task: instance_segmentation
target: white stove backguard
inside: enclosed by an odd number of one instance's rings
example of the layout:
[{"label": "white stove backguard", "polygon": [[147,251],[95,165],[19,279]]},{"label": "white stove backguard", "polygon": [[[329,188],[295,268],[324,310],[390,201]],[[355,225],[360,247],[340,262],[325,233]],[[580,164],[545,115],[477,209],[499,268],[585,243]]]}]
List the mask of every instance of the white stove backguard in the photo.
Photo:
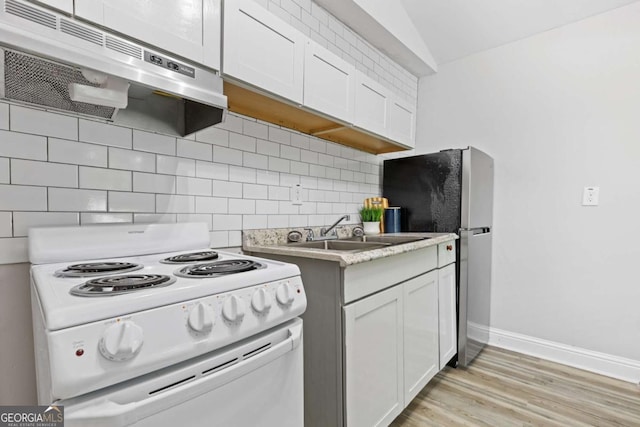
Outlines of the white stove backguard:
[{"label": "white stove backguard", "polygon": [[90,225],[86,226],[33,228],[29,230],[29,259],[32,264],[44,264],[94,259],[112,258],[200,249],[209,246],[210,242],[208,228],[205,223],[178,223],[174,224],[146,224]]}]

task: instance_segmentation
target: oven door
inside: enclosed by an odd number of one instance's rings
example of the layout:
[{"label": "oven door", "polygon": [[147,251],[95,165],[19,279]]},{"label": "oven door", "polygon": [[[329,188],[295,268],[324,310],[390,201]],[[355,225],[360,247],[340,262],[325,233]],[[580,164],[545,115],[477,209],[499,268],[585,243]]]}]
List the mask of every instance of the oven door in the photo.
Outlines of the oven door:
[{"label": "oven door", "polygon": [[303,425],[303,365],[302,320],[297,318],[261,334],[219,350],[150,374],[101,390],[57,403],[64,406],[66,426],[214,426],[287,426],[298,427]]}]

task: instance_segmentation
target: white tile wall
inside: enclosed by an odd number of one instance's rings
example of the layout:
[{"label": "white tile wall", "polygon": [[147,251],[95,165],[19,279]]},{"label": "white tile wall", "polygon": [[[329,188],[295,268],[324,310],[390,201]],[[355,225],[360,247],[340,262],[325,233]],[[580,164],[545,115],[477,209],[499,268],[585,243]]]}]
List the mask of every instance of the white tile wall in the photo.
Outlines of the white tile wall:
[{"label": "white tile wall", "polygon": [[[352,214],[352,222],[357,222],[357,211],[364,198],[380,195],[379,159],[374,155],[343,147],[272,125],[229,113],[225,123],[197,133],[194,141],[120,127],[0,102],[0,128],[7,116],[9,129],[0,131],[0,247],[7,249],[14,241],[16,253],[0,255],[0,263],[18,259],[26,261],[24,247],[28,229],[33,226],[122,222],[150,223],[201,220],[209,225],[213,246],[241,245],[241,229],[273,227],[299,227],[331,224],[342,214]],[[293,206],[290,201],[290,186],[298,183],[303,185],[303,206]]]},{"label": "white tile wall", "polygon": [[28,210],[29,211],[47,211],[47,188],[43,187],[12,185],[0,185],[0,211]]},{"label": "white tile wall", "polygon": [[155,154],[122,149],[118,148],[109,147],[108,153],[109,157],[109,167],[115,169],[121,169],[134,171],[151,172],[156,172],[156,158]]},{"label": "white tile wall", "polygon": [[177,194],[190,195],[197,195],[210,196],[212,193],[212,181],[208,179],[195,178],[185,177],[177,177]]},{"label": "white tile wall", "polygon": [[12,230],[12,212],[0,212],[0,238],[12,237],[13,233]]},{"label": "white tile wall", "polygon": [[133,130],[133,150],[146,151],[161,154],[176,156],[176,138],[164,135],[137,130]]},{"label": "white tile wall", "polygon": [[209,144],[191,141],[183,139],[179,139],[177,142],[177,156],[191,158],[200,160],[211,161],[212,159],[212,146]]},{"label": "white tile wall", "polygon": [[[79,129],[78,140],[85,142],[90,142],[104,145],[127,148],[132,148],[132,130],[127,128],[110,125],[100,122],[90,120],[80,119],[79,122]],[[74,138],[65,138],[68,139],[76,139]]]},{"label": "white tile wall", "polygon": [[47,160],[47,138],[45,137],[20,133],[5,131],[0,131],[0,156],[37,160]]},{"label": "white tile wall", "polygon": [[133,172],[133,191],[137,192],[158,193],[167,193],[172,194],[176,193],[176,181],[178,177],[174,175],[164,175],[147,173]]},{"label": "white tile wall", "polygon": [[79,166],[79,184],[80,188],[109,190],[132,191],[132,173],[128,171],[114,170],[99,168]]},{"label": "white tile wall", "polygon": [[[107,211],[107,191],[76,189],[69,189],[48,187],[48,205],[49,211],[77,212],[82,211],[90,212],[93,211]],[[41,188],[46,190],[45,186]]]},{"label": "white tile wall", "polygon": [[108,195],[109,211],[116,212],[133,212],[152,213],[156,211],[155,206],[155,195],[144,193],[122,192],[109,191]]},{"label": "white tile wall", "polygon": [[177,195],[166,195],[158,194],[156,197],[156,202],[157,210],[161,212],[174,213],[195,213],[195,196]]},{"label": "white tile wall", "polygon": [[[102,167],[107,167],[108,163],[108,148],[103,146],[98,145],[58,139],[52,138],[48,138],[48,160],[53,162]],[[47,141],[43,137],[42,146],[47,147]],[[47,160],[45,154],[44,158],[35,160]]]},{"label": "white tile wall", "polygon": [[63,187],[78,187],[78,166],[16,159],[11,159],[11,183],[22,185],[52,186]]},{"label": "white tile wall", "polygon": [[9,108],[7,104],[0,104],[0,129],[9,129]]},{"label": "white tile wall", "polygon": [[157,173],[182,176],[196,176],[196,161],[192,159],[188,159],[157,155]]},{"label": "white tile wall", "polygon": [[55,114],[40,110],[15,105],[10,108],[10,129],[14,131],[67,139],[78,140],[78,120],[69,116]]},{"label": "white tile wall", "polygon": [[196,197],[195,202],[195,209],[196,213],[224,214],[228,213],[228,199],[224,198],[214,197]]},{"label": "white tile wall", "polygon": [[13,235],[17,237],[26,237],[28,234],[28,229],[31,227],[61,225],[79,225],[79,214],[76,212],[72,213],[66,212],[13,212]]},{"label": "white tile wall", "polygon": [[10,183],[10,159],[6,158],[0,158],[0,184],[6,184]]}]

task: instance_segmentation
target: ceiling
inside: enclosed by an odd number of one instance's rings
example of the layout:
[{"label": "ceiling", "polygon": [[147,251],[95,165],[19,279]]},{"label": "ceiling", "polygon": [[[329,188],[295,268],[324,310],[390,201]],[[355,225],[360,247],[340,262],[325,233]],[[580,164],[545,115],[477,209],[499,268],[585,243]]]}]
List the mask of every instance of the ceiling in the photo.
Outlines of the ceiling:
[{"label": "ceiling", "polygon": [[449,62],[481,51],[502,45],[573,22],[634,2],[639,0],[401,0],[421,36],[438,64]]}]

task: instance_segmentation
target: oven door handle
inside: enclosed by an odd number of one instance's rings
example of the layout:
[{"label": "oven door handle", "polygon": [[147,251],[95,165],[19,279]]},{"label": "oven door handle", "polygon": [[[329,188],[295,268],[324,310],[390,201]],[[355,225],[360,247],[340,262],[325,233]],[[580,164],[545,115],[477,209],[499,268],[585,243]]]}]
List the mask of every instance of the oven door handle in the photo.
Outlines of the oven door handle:
[{"label": "oven door handle", "polygon": [[214,373],[202,376],[184,384],[139,401],[127,403],[119,403],[109,399],[91,403],[91,405],[76,409],[70,408],[65,408],[65,421],[67,426],[98,426],[102,427],[115,426],[127,426],[167,409],[185,402],[224,385],[250,372],[275,360],[298,347],[302,339],[302,322],[288,328],[288,338],[272,347],[247,359]]}]

